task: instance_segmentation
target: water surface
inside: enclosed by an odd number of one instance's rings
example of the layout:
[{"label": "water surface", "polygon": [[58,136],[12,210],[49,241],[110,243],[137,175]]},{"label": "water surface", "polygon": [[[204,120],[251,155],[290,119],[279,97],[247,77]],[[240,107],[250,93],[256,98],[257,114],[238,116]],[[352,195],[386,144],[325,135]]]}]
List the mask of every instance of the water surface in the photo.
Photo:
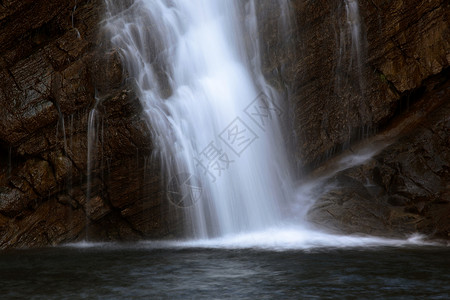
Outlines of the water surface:
[{"label": "water surface", "polygon": [[437,299],[448,299],[450,292],[450,252],[448,247],[432,245],[413,245],[354,247],[315,247],[302,249],[214,248],[148,242],[130,245],[104,244],[82,244],[44,249],[7,251],[0,254],[0,293],[3,299],[130,299],[135,298],[158,299],[263,299],[346,298]]}]

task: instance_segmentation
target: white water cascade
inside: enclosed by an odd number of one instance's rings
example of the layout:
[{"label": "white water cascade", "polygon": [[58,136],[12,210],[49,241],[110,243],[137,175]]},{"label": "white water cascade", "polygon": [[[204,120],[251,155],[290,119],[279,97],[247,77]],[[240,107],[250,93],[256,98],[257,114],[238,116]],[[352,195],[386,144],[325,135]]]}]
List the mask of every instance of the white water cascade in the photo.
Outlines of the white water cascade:
[{"label": "white water cascade", "polygon": [[[364,44],[364,39],[362,29],[362,23],[359,8],[358,0],[343,0],[343,6],[345,9],[345,20],[339,24],[340,31],[338,45],[338,55],[337,68],[342,72],[353,75],[352,79],[357,81],[361,90],[364,88],[363,76],[364,56],[365,49]],[[337,74],[336,78],[337,82],[337,88],[340,89],[347,83],[343,81],[342,74]],[[348,60],[344,59],[348,56]]]},{"label": "white water cascade", "polygon": [[361,38],[361,22],[359,10],[359,5],[357,0],[345,0],[345,9],[346,13],[347,25],[350,31],[351,41],[351,52],[352,56],[356,61],[356,65],[359,75],[361,74],[362,63],[361,58],[362,53],[361,44],[362,43]]},{"label": "white water cascade", "polygon": [[[207,238],[263,230],[283,223],[286,208],[293,197],[291,174],[281,128],[281,119],[284,115],[282,102],[279,95],[265,80],[262,74],[255,1],[191,0],[137,0],[126,5],[121,1],[107,0],[106,28],[111,35],[111,43],[119,49],[129,75],[145,110],[147,120],[152,131],[153,139],[163,170],[173,200],[186,214],[187,226],[195,238]],[[282,7],[281,11],[287,11],[287,1],[278,1]],[[171,190],[176,182],[177,191]]]}]

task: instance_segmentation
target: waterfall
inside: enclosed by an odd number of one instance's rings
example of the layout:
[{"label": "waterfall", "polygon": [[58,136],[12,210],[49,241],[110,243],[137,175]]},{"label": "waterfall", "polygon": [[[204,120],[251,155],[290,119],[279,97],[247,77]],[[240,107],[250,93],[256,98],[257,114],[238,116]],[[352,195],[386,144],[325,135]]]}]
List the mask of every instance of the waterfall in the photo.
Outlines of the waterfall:
[{"label": "waterfall", "polygon": [[[265,229],[281,224],[293,194],[291,174],[280,124],[284,114],[282,100],[276,90],[267,83],[262,75],[255,1],[191,0],[139,0],[126,4],[122,1],[106,0],[107,14],[105,26],[110,35],[112,45],[119,49],[131,81],[144,108],[146,120],[151,129],[157,157],[161,159],[168,197],[174,207],[184,213],[190,236],[198,238],[207,238]],[[287,1],[278,1],[285,12],[287,8]]]},{"label": "waterfall", "polygon": [[[361,58],[362,53],[361,52],[361,22],[360,18],[358,0],[345,0],[345,6],[347,25],[350,31],[351,41],[351,56],[355,61],[356,67],[359,74],[357,75],[361,76],[362,63]],[[353,61],[350,63],[353,64]]]},{"label": "waterfall", "polygon": [[[361,19],[359,11],[359,5],[357,0],[344,0],[343,2],[345,10],[345,19],[339,25],[340,31],[338,45],[338,69],[345,69],[343,65],[347,64],[347,71],[349,74],[354,73],[358,78],[362,78],[363,58],[363,43]],[[341,79],[339,73],[336,78],[338,81],[338,86]],[[343,61],[347,56],[349,57],[347,62]],[[359,82],[361,89],[362,87],[362,82]],[[351,49],[347,49],[349,45]]]},{"label": "waterfall", "polygon": [[87,162],[86,166],[87,168],[86,172],[87,176],[86,181],[86,197],[84,205],[86,222],[85,220],[85,240],[89,240],[89,216],[91,209],[91,201],[93,194],[92,188],[93,182],[93,173],[99,165],[99,160],[101,165],[103,165],[103,155],[102,151],[99,151],[103,144],[103,122],[100,116],[98,110],[99,100],[97,97],[94,107],[90,111],[88,116],[87,139]]},{"label": "waterfall", "polygon": [[[340,31],[338,41],[338,49],[337,68],[338,72],[336,75],[336,88],[338,92],[348,84],[347,80],[358,82],[358,88],[361,92],[364,87],[363,73],[364,43],[364,39],[362,31],[362,24],[359,9],[359,5],[357,0],[343,0],[344,9],[341,13],[345,14],[345,18],[338,23]],[[344,74],[346,76],[351,76],[351,79],[343,79]]]},{"label": "waterfall", "polygon": [[348,139],[344,144],[344,148],[349,146],[355,140],[360,140],[369,137],[372,133],[372,113],[371,106],[368,102],[366,95],[367,90],[365,77],[367,69],[365,68],[367,57],[367,43],[363,20],[360,10],[358,0],[343,0],[338,5],[337,14],[338,12],[337,24],[339,31],[337,38],[337,54],[335,84],[335,92],[342,100],[343,105],[346,109],[346,117],[349,121],[346,125],[348,129]]}]

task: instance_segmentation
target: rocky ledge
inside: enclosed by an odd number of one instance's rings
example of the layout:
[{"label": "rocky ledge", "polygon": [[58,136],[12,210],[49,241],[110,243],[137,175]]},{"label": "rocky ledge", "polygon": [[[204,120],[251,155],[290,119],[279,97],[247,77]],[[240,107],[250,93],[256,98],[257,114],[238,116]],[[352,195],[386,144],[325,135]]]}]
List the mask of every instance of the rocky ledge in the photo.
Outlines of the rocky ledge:
[{"label": "rocky ledge", "polygon": [[[403,237],[417,233],[440,239],[450,239],[450,102],[447,97],[450,93],[450,82],[442,77],[427,86],[423,100],[417,103],[395,123],[381,133],[353,147],[316,170],[316,175],[320,178],[331,170],[337,170],[332,176],[325,179],[321,187],[322,194],[309,213],[309,219],[319,227],[338,232],[368,234],[397,237]],[[347,168],[340,167],[353,160],[364,158],[365,153],[375,152],[374,157],[368,156],[360,164]]]}]

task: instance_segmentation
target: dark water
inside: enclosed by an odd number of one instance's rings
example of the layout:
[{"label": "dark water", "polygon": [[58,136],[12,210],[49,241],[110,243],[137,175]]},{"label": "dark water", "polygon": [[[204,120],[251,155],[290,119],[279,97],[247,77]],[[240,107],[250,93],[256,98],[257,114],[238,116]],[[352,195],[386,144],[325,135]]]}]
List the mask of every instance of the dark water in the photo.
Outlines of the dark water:
[{"label": "dark water", "polygon": [[18,250],[0,253],[0,299],[221,299],[258,299],[353,298],[432,299],[448,299],[450,295],[450,252],[448,247],[427,246],[366,248],[275,251],[244,249],[235,250],[192,248],[179,249],[175,248],[157,249],[135,245],[81,248],[67,247],[36,250]]}]

